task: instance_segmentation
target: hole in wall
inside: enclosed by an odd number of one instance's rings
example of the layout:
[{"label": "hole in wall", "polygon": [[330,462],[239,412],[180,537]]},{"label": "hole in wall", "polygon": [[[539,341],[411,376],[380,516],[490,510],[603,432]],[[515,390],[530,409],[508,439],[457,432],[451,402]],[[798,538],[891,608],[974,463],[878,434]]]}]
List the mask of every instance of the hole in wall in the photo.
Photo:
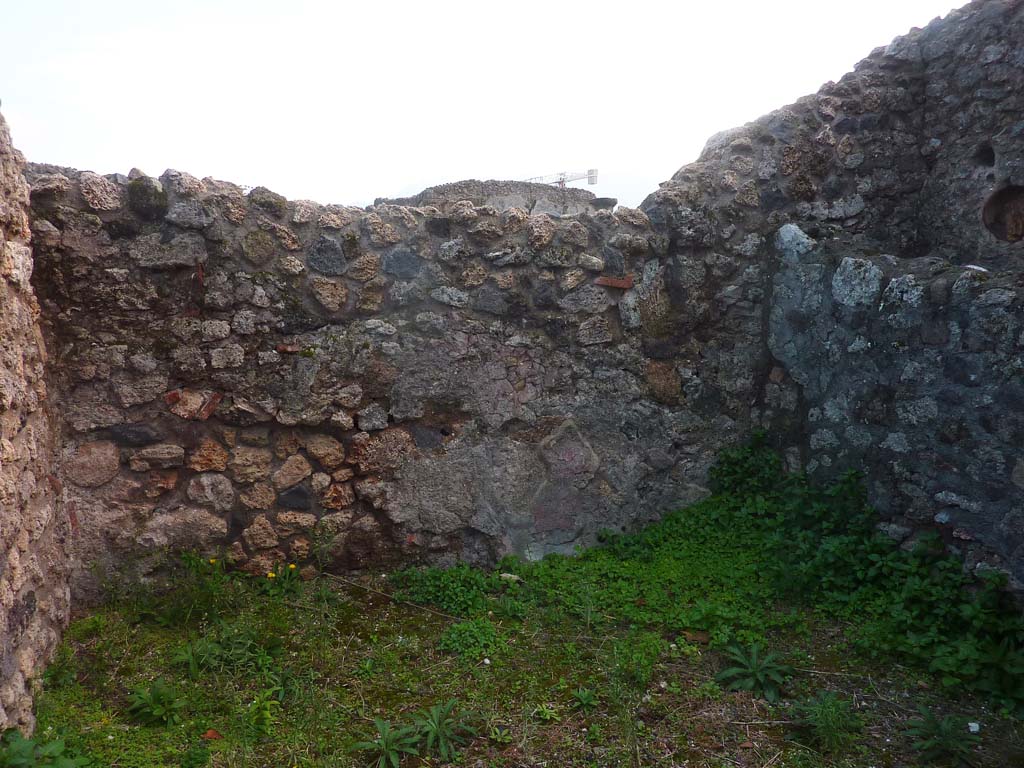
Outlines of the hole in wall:
[{"label": "hole in wall", "polygon": [[985,203],[982,210],[982,219],[985,226],[996,238],[1008,242],[1017,242],[1024,239],[1024,186],[1007,186],[992,194]]},{"label": "hole in wall", "polygon": [[996,157],[994,149],[992,145],[986,142],[978,146],[973,156],[974,162],[979,166],[992,167],[995,165]]}]

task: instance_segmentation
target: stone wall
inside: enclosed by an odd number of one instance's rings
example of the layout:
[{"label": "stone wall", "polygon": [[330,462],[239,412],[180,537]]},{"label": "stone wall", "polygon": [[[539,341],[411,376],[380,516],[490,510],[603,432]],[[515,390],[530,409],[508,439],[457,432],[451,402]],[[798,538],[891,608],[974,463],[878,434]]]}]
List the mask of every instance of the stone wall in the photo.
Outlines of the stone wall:
[{"label": "stone wall", "polygon": [[973,570],[994,567],[1011,572],[1017,591],[1024,585],[1024,291],[1024,49],[1024,5],[1013,0],[978,1],[871,54],[853,73],[789,107],[712,139],[697,163],[683,168],[644,204],[656,230],[670,235],[665,284],[679,286],[673,349],[701,332],[712,344],[702,346],[693,389],[718,393],[730,382],[754,379],[752,421],[767,429],[796,466],[821,479],[852,468],[866,471],[871,500],[890,521],[886,530],[900,539],[936,527]]},{"label": "stone wall", "polygon": [[66,563],[69,526],[56,501],[59,485],[53,473],[54,445],[44,371],[46,352],[38,323],[38,307],[30,281],[33,267],[27,214],[28,192],[22,173],[23,158],[13,149],[6,124],[0,116],[0,732],[9,727],[31,728],[33,723],[29,682],[48,658],[67,619],[69,595]]},{"label": "stone wall", "polygon": [[684,400],[676,368],[681,353],[649,354],[650,336],[666,322],[669,305],[662,293],[634,285],[634,276],[664,257],[667,241],[638,209],[592,210],[565,218],[463,202],[439,208],[379,205],[367,210],[287,200],[261,187],[247,193],[233,185],[178,173],[103,177],[54,167],[30,166],[37,284],[60,362],[52,370],[63,407],[62,477],[81,529],[76,585],[87,594],[99,573],[146,572],[170,549],[226,547],[230,561],[258,573],[285,559],[320,559],[336,569],[457,557],[487,563],[511,551],[533,557],[593,542],[599,529],[633,525],[702,495],[705,473],[718,447],[744,432],[722,405],[698,414]]},{"label": "stone wall", "polygon": [[1024,36],[1020,2],[993,0],[974,4],[876,51],[841,81],[747,126],[714,136],[697,162],[682,169],[639,209],[616,209],[580,190],[547,198],[529,184],[467,181],[363,209],[320,205],[177,172],[105,176],[42,165],[30,166],[37,286],[58,360],[50,369],[62,408],[61,474],[66,503],[81,522],[75,584],[88,597],[105,571],[132,578],[153,570],[174,548],[221,548],[239,566],[259,573],[282,559],[317,560],[336,568],[456,558],[485,563],[512,551],[532,558],[592,543],[599,529],[631,527],[703,495],[707,469],[719,449],[758,428],[767,429],[795,467],[822,479],[852,468],[866,470],[871,497],[895,537],[937,527],[972,568],[999,567],[1024,580],[1024,388],[1021,384],[1021,266],[1024,229],[1024,58],[1014,42]]},{"label": "stone wall", "polygon": [[502,210],[513,207],[518,208],[529,214],[573,215],[582,213],[614,208],[617,202],[614,198],[598,198],[591,192],[582,188],[553,186],[548,184],[514,181],[489,181],[468,180],[431,187],[411,197],[394,199],[377,198],[375,205],[387,204],[414,207],[434,206],[444,212],[452,205],[466,201],[472,202],[475,206],[492,206]]}]

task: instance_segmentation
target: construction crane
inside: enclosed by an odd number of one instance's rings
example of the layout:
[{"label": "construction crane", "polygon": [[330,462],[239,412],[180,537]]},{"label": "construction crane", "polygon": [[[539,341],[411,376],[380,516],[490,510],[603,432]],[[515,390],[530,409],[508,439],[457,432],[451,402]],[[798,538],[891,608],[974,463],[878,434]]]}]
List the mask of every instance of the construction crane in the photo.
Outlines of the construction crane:
[{"label": "construction crane", "polygon": [[590,169],[585,171],[570,171],[544,176],[524,179],[525,182],[545,184],[549,184],[561,188],[565,188],[566,184],[570,182],[586,179],[589,186],[597,184],[598,176],[598,169]]}]

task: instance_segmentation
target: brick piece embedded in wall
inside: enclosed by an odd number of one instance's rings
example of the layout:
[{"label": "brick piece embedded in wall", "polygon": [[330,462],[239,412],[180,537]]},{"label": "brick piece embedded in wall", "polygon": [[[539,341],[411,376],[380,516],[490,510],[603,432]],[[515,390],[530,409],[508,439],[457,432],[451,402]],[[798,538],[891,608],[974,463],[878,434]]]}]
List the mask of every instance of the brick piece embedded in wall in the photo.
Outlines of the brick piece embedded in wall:
[{"label": "brick piece embedded in wall", "polygon": [[594,283],[597,285],[625,290],[632,288],[634,284],[634,277],[631,273],[622,277],[618,277],[603,275],[595,278]]},{"label": "brick piece embedded in wall", "polygon": [[183,419],[199,421],[205,421],[211,417],[223,399],[223,393],[214,391],[204,390],[200,391],[183,388],[166,392],[163,399],[169,406],[171,412]]}]

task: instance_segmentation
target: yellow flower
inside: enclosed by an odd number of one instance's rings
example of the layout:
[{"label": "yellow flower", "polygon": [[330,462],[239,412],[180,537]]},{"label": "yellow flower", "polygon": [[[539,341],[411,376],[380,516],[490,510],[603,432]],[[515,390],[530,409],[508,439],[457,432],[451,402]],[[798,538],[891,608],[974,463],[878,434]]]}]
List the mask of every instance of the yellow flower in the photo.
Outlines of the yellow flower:
[{"label": "yellow flower", "polygon": [[289,570],[295,570],[297,566],[294,564],[289,564]]},{"label": "yellow flower", "polygon": [[210,564],[215,564],[217,563],[217,559],[216,558],[212,558],[208,560]]},{"label": "yellow flower", "polygon": [[276,574],[273,572],[268,572],[267,574],[267,578],[270,579],[272,579],[276,577]]}]

